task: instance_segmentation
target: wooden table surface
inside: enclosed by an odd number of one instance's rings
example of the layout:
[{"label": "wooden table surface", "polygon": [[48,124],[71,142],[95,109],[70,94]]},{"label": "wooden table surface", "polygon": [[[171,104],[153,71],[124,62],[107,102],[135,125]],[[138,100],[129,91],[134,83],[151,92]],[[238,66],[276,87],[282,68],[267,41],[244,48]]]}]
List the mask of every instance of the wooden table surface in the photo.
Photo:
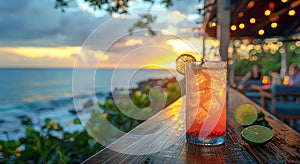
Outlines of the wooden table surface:
[{"label": "wooden table surface", "polygon": [[[218,146],[211,147],[207,146],[198,146],[187,143],[183,134],[185,132],[183,119],[184,105],[184,96],[166,108],[131,131],[130,133],[147,134],[159,131],[161,135],[146,141],[125,135],[115,142],[88,159],[83,163],[300,163],[300,135],[283,123],[240,93],[232,88],[228,88],[228,95],[227,122],[227,136],[225,144]],[[244,103],[249,103],[254,104],[257,108],[265,113],[267,119],[273,128],[274,136],[270,142],[263,146],[253,146],[249,145],[242,140],[240,136],[241,126],[237,124],[233,116],[234,110],[238,105]],[[149,154],[135,155],[142,150],[130,149],[136,145],[140,145],[138,147],[143,147],[147,150],[151,150],[163,145],[167,145],[169,143],[173,143],[171,146],[163,150]],[[113,151],[117,148],[118,152]]]}]

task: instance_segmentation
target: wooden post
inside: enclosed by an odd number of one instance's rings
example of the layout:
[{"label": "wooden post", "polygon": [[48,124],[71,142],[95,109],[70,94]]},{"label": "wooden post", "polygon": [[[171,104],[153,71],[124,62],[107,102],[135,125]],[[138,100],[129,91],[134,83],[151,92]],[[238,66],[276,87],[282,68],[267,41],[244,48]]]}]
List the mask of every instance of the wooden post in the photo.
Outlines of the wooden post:
[{"label": "wooden post", "polygon": [[219,51],[221,56],[222,61],[228,61],[228,48],[230,36],[230,32],[229,28],[230,24],[230,0],[218,0],[217,3],[217,37],[220,42],[220,47]]},{"label": "wooden post", "polygon": [[281,71],[282,76],[288,75],[288,66],[289,68],[288,62],[289,64],[288,59],[288,50],[289,52],[288,47],[288,41],[284,41],[283,44],[284,49],[284,53],[281,54],[281,68],[280,73]]},{"label": "wooden post", "polygon": [[232,44],[233,51],[232,56],[232,60],[233,62],[231,66],[230,64],[229,71],[229,81],[231,85],[235,85],[234,79],[235,71],[236,56],[235,58],[236,50],[236,48],[234,44]]}]

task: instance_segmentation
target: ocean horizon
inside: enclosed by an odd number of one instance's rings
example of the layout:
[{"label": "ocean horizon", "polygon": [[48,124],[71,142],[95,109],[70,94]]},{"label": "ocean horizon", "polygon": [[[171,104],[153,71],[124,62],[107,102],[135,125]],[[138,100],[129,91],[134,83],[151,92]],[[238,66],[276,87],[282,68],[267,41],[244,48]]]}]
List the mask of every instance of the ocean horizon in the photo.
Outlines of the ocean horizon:
[{"label": "ocean horizon", "polygon": [[[33,121],[34,124],[39,125],[46,118],[51,118],[66,126],[70,125],[72,121],[77,116],[73,100],[73,96],[78,96],[83,107],[88,101],[93,101],[93,104],[104,102],[106,98],[112,90],[116,88],[121,89],[127,89],[137,87],[139,82],[151,79],[169,78],[173,76],[172,71],[155,69],[146,69],[135,71],[135,69],[120,69],[116,70],[107,68],[97,68],[94,81],[87,80],[87,74],[94,70],[90,68],[83,68],[77,69],[80,73],[79,80],[82,85],[78,86],[77,91],[78,95],[73,95],[72,91],[72,87],[73,68],[0,68],[0,115],[5,117],[0,117],[0,139],[15,139],[20,137],[25,134],[25,132],[21,125],[21,119],[25,117],[30,117]],[[132,78],[127,82],[123,79],[128,79],[129,74]],[[67,128],[72,131],[72,126]],[[129,73],[135,72],[134,75]]]},{"label": "ocean horizon", "polygon": [[[3,105],[18,104],[23,103],[55,99],[68,97],[72,97],[72,84],[73,68],[12,68],[0,68],[0,106]],[[85,81],[85,74],[95,69],[89,68],[79,68],[78,70],[85,72],[81,73],[83,77],[76,80],[82,80],[80,83],[85,85],[80,86],[81,94],[84,95],[89,95],[96,92],[111,92],[111,82],[114,69],[110,68],[98,68],[95,77],[95,81]],[[138,82],[144,81],[153,78],[162,78],[171,77],[170,72],[158,69],[144,69],[139,71],[130,81],[129,88],[136,87]],[[116,77],[121,80],[119,83],[114,81],[114,88],[121,88],[128,89],[126,83],[122,83],[122,79],[127,78],[126,76],[135,69],[127,68],[117,70],[120,77]],[[94,84],[95,92],[91,89]]]}]

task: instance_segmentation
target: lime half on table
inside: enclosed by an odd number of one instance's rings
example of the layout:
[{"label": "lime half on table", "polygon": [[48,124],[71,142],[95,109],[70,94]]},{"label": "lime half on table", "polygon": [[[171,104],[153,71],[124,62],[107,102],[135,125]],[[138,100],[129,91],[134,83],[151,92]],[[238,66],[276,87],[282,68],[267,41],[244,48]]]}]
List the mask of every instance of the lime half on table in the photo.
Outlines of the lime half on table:
[{"label": "lime half on table", "polygon": [[266,127],[259,125],[254,125],[249,127],[248,127],[242,130],[241,132],[241,136],[244,141],[249,144],[254,145],[262,145],[268,142],[273,138],[274,134],[272,130]]},{"label": "lime half on table", "polygon": [[256,107],[250,104],[240,104],[236,109],[234,115],[237,122],[239,124],[244,126],[253,124],[257,119],[258,115],[256,108]]},{"label": "lime half on table", "polygon": [[179,71],[179,73],[184,75],[185,73],[185,64],[187,63],[196,62],[196,61],[195,57],[189,54],[183,54],[179,56],[176,60],[176,69],[178,73]]}]

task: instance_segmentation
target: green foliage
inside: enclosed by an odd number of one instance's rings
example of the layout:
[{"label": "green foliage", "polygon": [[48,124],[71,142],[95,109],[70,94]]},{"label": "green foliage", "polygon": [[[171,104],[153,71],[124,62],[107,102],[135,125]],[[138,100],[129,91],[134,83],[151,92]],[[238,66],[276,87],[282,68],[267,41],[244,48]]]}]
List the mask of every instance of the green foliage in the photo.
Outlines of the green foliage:
[{"label": "green foliage", "polygon": [[[137,120],[136,120],[127,116],[122,112],[119,109],[113,101],[113,100],[108,99],[104,104],[100,104],[100,107],[105,111],[106,117],[112,125],[125,132],[127,132],[134,128],[135,127],[140,123],[143,121]],[[94,115],[98,115],[99,113],[95,112]],[[96,116],[94,116],[90,118],[93,119],[94,117]],[[97,121],[93,121],[91,122],[95,122]],[[139,101],[138,99],[137,101]],[[101,123],[100,121],[99,123]]]},{"label": "green foliage", "polygon": [[[72,133],[66,132],[64,131],[62,126],[55,121],[50,119],[45,119],[45,125],[39,128],[35,128],[30,124],[25,123],[26,132],[26,136],[18,140],[0,141],[0,151],[2,154],[2,160],[0,157],[0,163],[4,162],[5,163],[79,163],[86,159],[97,152],[103,147],[87,134],[86,131],[76,131]],[[74,119],[74,123],[79,124],[78,119]]]},{"label": "green foliage", "polygon": [[[156,99],[152,101],[152,106],[150,107],[151,102],[150,98],[150,94],[151,86],[147,85],[144,89],[144,93],[140,91],[135,91],[130,97],[131,103],[128,99],[127,101],[126,97],[121,98],[117,100],[119,101],[117,105],[110,97],[103,104],[99,104],[99,107],[104,110],[104,114],[110,123],[119,129],[125,132],[128,132],[142,122],[144,120],[139,120],[129,117],[125,114],[118,108],[118,105],[121,106],[123,110],[124,110],[130,115],[134,115],[137,109],[132,107],[131,102],[141,110],[139,113],[143,115],[150,116],[158,112],[155,106],[157,104],[165,103],[165,106],[168,105],[180,97],[181,95],[179,85],[176,81],[176,83],[168,83],[166,88],[164,88],[166,99],[164,99],[162,93],[155,89],[152,90],[151,98]],[[99,116],[92,116],[91,119],[99,119]],[[95,112],[94,115],[99,115],[100,112]],[[166,100],[166,102],[158,102],[161,100]],[[90,120],[94,123],[98,121]],[[101,117],[103,114],[100,114]]]},{"label": "green foliage", "polygon": [[[104,10],[108,12],[110,14],[116,13],[120,14],[127,13],[129,8],[129,4],[130,0],[109,0],[111,1],[105,0],[85,0],[85,1],[89,6],[94,8],[96,10]],[[67,8],[71,2],[74,2],[74,0],[56,0],[55,4],[55,8],[60,8],[64,13],[65,9],[66,8]],[[166,6],[168,8],[172,6],[173,6],[173,4],[171,0],[162,0],[161,3],[161,4]],[[148,5],[153,5],[155,1],[153,0],[143,0],[144,2],[148,2],[150,4]]]},{"label": "green foliage", "polygon": [[[93,134],[88,135],[87,131],[76,131],[71,133],[64,130],[62,126],[55,121],[50,119],[45,119],[43,127],[34,127],[30,118],[23,118],[22,122],[26,130],[26,136],[18,140],[0,141],[0,163],[80,163],[103,148],[95,139],[90,136],[103,134],[103,128],[104,128],[105,132],[109,133],[109,129],[101,127],[101,133],[97,127],[102,126],[105,118],[117,128],[125,132],[129,131],[144,121],[131,118],[120,111],[115,103],[112,99],[108,98],[104,103],[99,105],[106,113],[99,112],[95,110],[92,113],[87,125],[93,124],[87,127],[93,127]],[[143,90],[145,92],[136,91],[130,95],[131,101],[143,111],[141,113],[146,115],[153,114],[153,109],[148,106],[151,104],[149,94],[154,94],[150,97],[161,99],[162,94],[166,96],[167,105],[174,101],[181,96],[178,83],[168,83],[164,89],[164,93],[161,92],[155,89],[151,89],[151,86],[146,86]],[[73,120],[73,124],[81,124],[80,120],[77,118]],[[125,99],[123,99],[123,105],[129,102]],[[109,134],[110,136],[114,136],[114,134]]]},{"label": "green foliage", "polygon": [[[281,55],[284,51],[284,46],[282,42],[276,42],[274,43],[270,42],[266,42],[262,40],[254,40],[251,44],[236,40],[232,44],[231,46],[235,46],[233,52],[229,54],[229,56],[235,57],[235,75],[239,76],[243,76],[251,69],[254,64],[261,64],[261,70],[263,74],[268,75],[272,72],[276,72],[279,73],[281,68]],[[287,55],[288,53],[289,64],[299,64],[300,58],[300,49],[299,42],[289,42],[287,45],[288,50]],[[251,49],[246,54],[247,57],[243,57],[243,49]]]},{"label": "green foliage", "polygon": [[166,91],[167,93],[167,104],[170,104],[171,103],[180,97],[181,95],[182,94],[178,83],[177,82],[175,83],[169,83],[168,82]]}]

